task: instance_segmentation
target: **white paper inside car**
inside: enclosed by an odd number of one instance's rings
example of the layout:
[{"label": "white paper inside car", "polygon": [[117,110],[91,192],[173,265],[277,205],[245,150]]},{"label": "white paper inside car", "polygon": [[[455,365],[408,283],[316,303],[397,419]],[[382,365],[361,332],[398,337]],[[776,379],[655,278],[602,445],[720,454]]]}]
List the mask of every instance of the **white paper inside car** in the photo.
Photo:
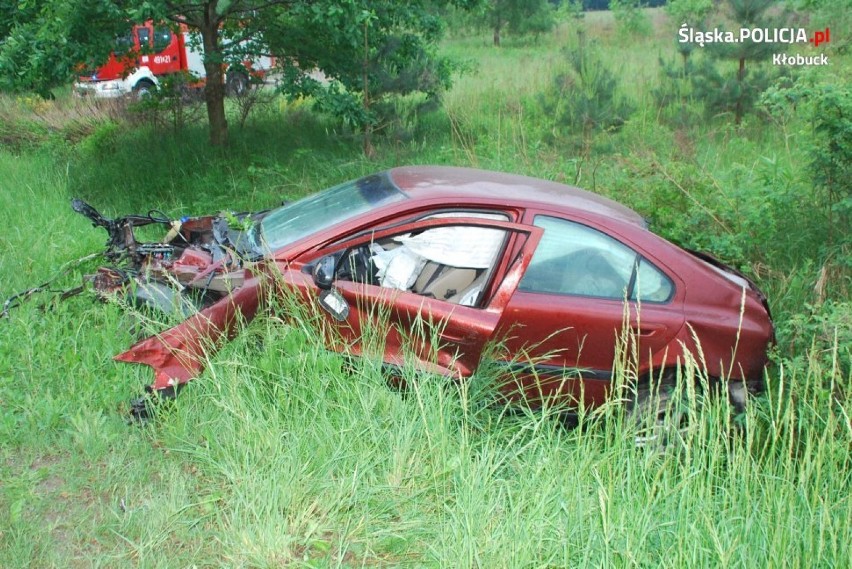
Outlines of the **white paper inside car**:
[{"label": "white paper inside car", "polygon": [[374,243],[372,260],[378,270],[377,277],[380,282],[381,286],[401,290],[410,290],[427,260],[413,252],[406,247],[399,247],[389,250],[384,250]]},{"label": "white paper inside car", "polygon": [[407,249],[425,259],[441,264],[462,268],[485,269],[491,267],[502,243],[505,234],[504,230],[489,228],[456,226],[458,227],[444,227],[432,229],[414,236],[403,235],[393,239],[402,244]]}]

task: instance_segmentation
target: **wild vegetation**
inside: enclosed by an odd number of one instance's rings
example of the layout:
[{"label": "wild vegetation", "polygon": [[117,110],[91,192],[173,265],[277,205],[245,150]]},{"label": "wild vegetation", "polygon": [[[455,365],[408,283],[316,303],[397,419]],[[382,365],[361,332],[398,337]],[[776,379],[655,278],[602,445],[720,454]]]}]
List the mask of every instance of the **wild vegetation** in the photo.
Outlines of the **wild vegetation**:
[{"label": "wild vegetation", "polygon": [[[95,103],[59,94],[54,102],[22,95],[0,97],[0,299],[60,276],[48,289],[75,287],[98,260],[75,261],[101,249],[105,236],[69,209],[70,197],[82,197],[110,215],[158,209],[174,217],[227,210],[262,209],[389,166],[419,163],[450,164],[516,172],[574,184],[616,199],[647,215],[655,231],[686,247],[711,251],[754,277],[769,296],[779,336],[764,395],[751,401],[744,415],[734,416],[723,401],[698,402],[700,389],[684,388],[687,427],[669,448],[634,446],[636,428],[618,404],[581,415],[579,428],[567,428],[559,419],[561,408],[507,409],[494,405],[488,369],[461,385],[405,369],[406,391],[389,389],[376,361],[364,359],[349,365],[317,344],[314,315],[285,306],[251,323],[183,394],[146,426],[126,425],[127,401],[150,382],[149,371],[110,360],[141,332],[163,326],[143,313],[84,294],[61,302],[49,293],[34,295],[0,319],[0,566],[422,566],[449,567],[590,566],[849,566],[852,561],[852,332],[850,199],[852,68],[841,37],[823,47],[832,64],[824,68],[796,69],[774,79],[737,121],[736,109],[710,112],[686,69],[671,74],[671,62],[684,62],[673,39],[678,25],[658,9],[640,11],[654,31],[626,35],[609,12],[562,18],[552,32],[535,40],[506,36],[495,49],[491,33],[454,30],[440,52],[466,67],[435,112],[426,113],[416,96],[394,100],[394,113],[374,131],[375,157],[365,158],[358,131],[312,108],[311,100],[262,96],[239,122],[240,100],[227,105],[234,127],[227,148],[209,146],[203,112],[167,99],[137,108],[125,102]],[[721,72],[737,74],[738,61],[712,60]],[[832,26],[830,13],[812,12],[813,21]],[[688,60],[710,57],[696,46]]]},{"label": "wild vegetation", "polygon": [[[0,90],[16,92],[34,92],[51,99],[55,88],[104,64],[105,55],[113,51],[119,60],[129,55],[134,42],[129,36],[128,22],[161,21],[176,33],[188,32],[187,43],[200,52],[207,84],[204,93],[211,145],[225,145],[228,140],[228,117],[225,110],[225,92],[253,79],[247,66],[257,70],[260,57],[277,55],[282,89],[292,95],[309,95],[331,112],[364,132],[364,153],[371,154],[371,133],[380,118],[383,99],[390,94],[424,93],[432,98],[448,83],[451,70],[449,63],[434,52],[443,26],[436,10],[447,4],[447,0],[398,2],[375,0],[340,1],[334,0],[193,0],[184,3],[171,0],[51,0],[20,4],[13,0],[0,0]],[[146,94],[156,87],[149,79],[144,86]],[[327,80],[322,82],[314,80],[318,72]],[[462,4],[474,4],[478,1],[458,0]],[[193,83],[187,72],[184,82]],[[133,90],[142,89],[138,81]]]}]

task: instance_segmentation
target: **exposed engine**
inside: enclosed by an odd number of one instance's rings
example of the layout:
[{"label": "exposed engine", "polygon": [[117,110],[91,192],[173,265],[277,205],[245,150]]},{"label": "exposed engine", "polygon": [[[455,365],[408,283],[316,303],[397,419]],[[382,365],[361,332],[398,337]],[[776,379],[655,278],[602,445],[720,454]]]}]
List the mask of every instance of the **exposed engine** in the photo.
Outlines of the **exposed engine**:
[{"label": "exposed engine", "polygon": [[[145,215],[129,215],[113,219],[104,218],[94,207],[76,198],[72,203],[72,208],[89,219],[97,227],[102,227],[109,233],[104,255],[111,265],[102,267],[91,278],[94,290],[105,297],[126,290],[130,292],[130,298],[138,303],[169,313],[177,311],[187,315],[216,301],[243,284],[245,263],[260,257],[252,248],[248,232],[231,228],[228,221],[248,227],[253,218],[247,214],[189,217],[173,220],[152,211]],[[162,239],[155,242],[138,241],[134,230],[153,224],[161,225],[165,231]]]}]

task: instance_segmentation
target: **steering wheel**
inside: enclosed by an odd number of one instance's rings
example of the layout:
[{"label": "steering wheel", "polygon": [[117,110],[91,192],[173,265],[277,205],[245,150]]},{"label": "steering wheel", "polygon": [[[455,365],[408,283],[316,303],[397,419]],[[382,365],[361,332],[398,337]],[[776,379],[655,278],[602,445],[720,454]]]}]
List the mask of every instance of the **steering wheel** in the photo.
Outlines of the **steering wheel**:
[{"label": "steering wheel", "polygon": [[338,279],[364,283],[374,285],[378,284],[376,278],[376,270],[371,258],[370,253],[366,247],[362,246],[348,251],[338,268],[337,277]]}]

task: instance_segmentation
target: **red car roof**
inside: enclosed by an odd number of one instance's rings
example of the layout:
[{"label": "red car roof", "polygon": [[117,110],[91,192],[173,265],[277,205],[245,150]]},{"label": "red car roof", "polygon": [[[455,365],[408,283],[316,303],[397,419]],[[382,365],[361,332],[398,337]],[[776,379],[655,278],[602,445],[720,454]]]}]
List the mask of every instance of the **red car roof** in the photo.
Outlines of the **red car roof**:
[{"label": "red car roof", "polygon": [[618,219],[644,228],[647,224],[638,213],[619,203],[599,195],[568,185],[524,176],[467,168],[439,166],[410,166],[391,169],[389,175],[394,184],[401,190],[420,199],[438,198],[447,199],[463,199],[467,198],[496,200],[506,205],[515,204],[526,208],[533,205],[576,210]]}]

